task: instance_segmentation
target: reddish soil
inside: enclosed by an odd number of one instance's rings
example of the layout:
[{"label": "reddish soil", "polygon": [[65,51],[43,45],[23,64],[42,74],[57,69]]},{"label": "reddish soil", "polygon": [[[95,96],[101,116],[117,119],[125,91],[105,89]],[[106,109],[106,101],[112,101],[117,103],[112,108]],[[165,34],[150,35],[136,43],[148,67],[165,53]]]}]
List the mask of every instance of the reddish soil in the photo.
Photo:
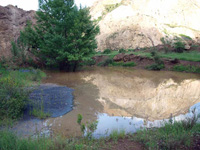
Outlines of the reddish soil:
[{"label": "reddish soil", "polygon": [[143,150],[145,149],[144,145],[141,144],[137,142],[131,140],[131,139],[127,137],[123,139],[120,139],[116,142],[115,142],[111,140],[106,143],[107,146],[105,146],[107,147],[102,149],[104,150]]},{"label": "reddish soil", "polygon": [[[142,150],[149,149],[145,147],[144,144],[142,144],[138,142],[131,140],[131,138],[129,137],[127,137],[123,139],[120,139],[116,142],[112,141],[114,140],[109,140],[106,144],[106,148],[102,148],[102,150]],[[196,134],[198,135],[195,135],[193,139],[193,144],[192,142],[191,147],[187,147],[182,145],[176,145],[179,147],[175,149],[188,150],[200,150],[200,134]]]}]

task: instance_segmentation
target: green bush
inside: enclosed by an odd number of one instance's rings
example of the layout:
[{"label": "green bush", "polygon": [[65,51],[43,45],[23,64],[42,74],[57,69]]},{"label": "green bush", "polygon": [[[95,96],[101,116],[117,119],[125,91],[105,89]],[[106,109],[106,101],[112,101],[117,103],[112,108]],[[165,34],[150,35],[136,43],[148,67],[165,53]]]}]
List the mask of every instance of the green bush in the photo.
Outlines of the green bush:
[{"label": "green bush", "polygon": [[18,81],[14,78],[10,76],[7,77],[0,80],[0,119],[9,118],[15,119],[20,117],[22,115],[23,111],[25,108],[26,103],[28,99],[28,94]]},{"label": "green bush", "polygon": [[160,70],[165,68],[164,62],[160,59],[159,55],[154,51],[152,53],[151,51],[151,56],[152,56],[155,63],[151,65],[146,67],[147,69],[152,70]]},{"label": "green bush", "polygon": [[103,52],[103,54],[110,54],[112,51],[109,49],[105,49]]},{"label": "green bush", "polygon": [[125,53],[127,51],[124,49],[119,49],[119,53]]},{"label": "green bush", "polygon": [[173,43],[175,50],[175,52],[179,53],[183,53],[185,49],[185,42],[181,39],[183,38],[177,37],[174,38],[175,42]]},{"label": "green bush", "polygon": [[157,64],[155,63],[151,65],[146,67],[148,70],[161,70],[165,68],[164,64]]}]

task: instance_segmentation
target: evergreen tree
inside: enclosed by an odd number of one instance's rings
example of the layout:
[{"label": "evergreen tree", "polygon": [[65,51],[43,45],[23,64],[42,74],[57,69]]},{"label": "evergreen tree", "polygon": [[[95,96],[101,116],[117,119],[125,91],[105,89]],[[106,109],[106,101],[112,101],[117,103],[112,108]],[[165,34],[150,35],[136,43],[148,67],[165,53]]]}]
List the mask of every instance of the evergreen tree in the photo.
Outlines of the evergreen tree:
[{"label": "evergreen tree", "polygon": [[36,15],[37,23],[33,28],[30,22],[22,33],[21,31],[21,38],[24,44],[27,45],[33,54],[40,58],[40,60],[44,62],[46,66],[54,67],[58,67],[62,69],[73,66],[73,71],[75,71],[77,66],[80,61],[84,61],[90,59],[89,55],[94,52],[94,50],[97,46],[95,38],[99,31],[99,28],[94,23],[91,19],[88,8],[79,8],[75,5],[74,0],[39,0],[39,4],[40,8]]}]

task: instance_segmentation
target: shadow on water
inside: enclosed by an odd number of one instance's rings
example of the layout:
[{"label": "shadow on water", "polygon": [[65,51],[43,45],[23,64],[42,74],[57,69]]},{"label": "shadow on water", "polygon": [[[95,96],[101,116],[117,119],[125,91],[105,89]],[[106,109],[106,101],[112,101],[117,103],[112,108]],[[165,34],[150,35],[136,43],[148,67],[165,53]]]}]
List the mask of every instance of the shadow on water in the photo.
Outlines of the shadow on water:
[{"label": "shadow on water", "polygon": [[74,90],[73,94],[74,98],[74,105],[73,110],[65,115],[56,118],[52,118],[45,120],[45,125],[47,125],[54,134],[61,134],[65,136],[81,136],[80,128],[77,123],[77,115],[80,114],[83,116],[83,123],[98,121],[97,129],[93,135],[98,137],[104,134],[109,134],[113,129],[124,130],[127,132],[133,132],[150,123],[154,124],[155,120],[160,120],[168,118],[172,114],[176,116],[187,113],[190,107],[199,102],[200,102],[200,75],[198,74],[183,73],[164,71],[155,72],[157,71],[136,70],[127,68],[114,67],[102,68],[95,67],[91,69],[73,73],[59,72],[51,72],[47,71],[48,78],[43,81],[44,84],[47,83],[55,84],[68,87]]}]

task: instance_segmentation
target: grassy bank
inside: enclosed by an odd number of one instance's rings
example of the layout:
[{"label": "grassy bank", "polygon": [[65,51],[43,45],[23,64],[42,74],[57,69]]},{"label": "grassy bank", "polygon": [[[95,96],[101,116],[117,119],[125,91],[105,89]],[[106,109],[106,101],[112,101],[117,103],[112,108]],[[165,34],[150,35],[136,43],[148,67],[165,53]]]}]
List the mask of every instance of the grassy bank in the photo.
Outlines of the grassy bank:
[{"label": "grassy bank", "polygon": [[0,71],[0,126],[8,123],[21,117],[22,117],[25,107],[29,99],[29,91],[27,87],[31,86],[34,84],[38,83],[45,75],[42,71],[28,68],[30,69],[21,68],[14,70],[3,68],[1,66]]},{"label": "grassy bank", "polygon": [[9,132],[5,131],[0,131],[0,150],[36,150],[34,149],[41,150],[78,150],[113,149],[121,147],[122,148],[130,149],[134,147],[138,149],[162,149],[166,150],[177,149],[193,149],[199,143],[197,143],[200,138],[200,124],[195,123],[191,120],[186,122],[176,122],[172,124],[170,122],[163,127],[155,129],[147,130],[143,130],[138,132],[134,134],[125,135],[125,132],[118,132],[114,131],[110,136],[106,138],[96,139],[89,139],[85,137],[67,139],[63,137],[59,137],[49,138],[40,137],[37,139],[30,138],[28,139],[22,139]]},{"label": "grassy bank", "polygon": [[[194,51],[190,51],[188,52],[178,53],[172,52],[166,53],[162,52],[158,52],[158,53],[161,58],[176,59],[183,60],[187,61],[200,62],[200,52]],[[136,51],[138,52],[133,52],[133,54],[142,56],[150,58],[152,58],[151,55],[151,53],[150,52],[140,51]]]},{"label": "grassy bank", "polygon": [[[166,53],[162,52],[157,52],[158,54],[161,58],[176,59],[188,61],[200,62],[200,52],[194,51],[190,51],[188,52],[179,53],[171,52]],[[149,58],[152,58],[151,53],[150,51],[140,50],[141,51],[128,50],[126,51],[122,51],[126,54],[132,54],[141,56]],[[109,56],[111,58],[115,58],[113,57],[120,53],[119,51],[111,51],[111,52],[107,54],[98,52],[100,53],[95,54],[95,56],[101,56],[99,55]]]},{"label": "grassy bank", "polygon": [[[130,67],[139,66],[145,69],[152,70],[163,70],[161,69],[176,71],[181,72],[200,73],[200,67],[198,67],[200,60],[200,52],[196,51],[185,51],[181,53],[173,52],[168,52],[166,53],[162,51],[158,51],[144,50],[136,51],[132,49],[126,50],[121,49],[121,50],[116,51],[112,51],[108,49],[107,49],[103,52],[99,52],[94,55],[97,56],[105,56],[100,63],[98,59],[98,66],[115,66]],[[123,58],[128,59],[129,57],[130,56],[126,56],[127,58],[124,57],[124,55],[119,55],[120,59],[122,59],[121,62],[114,62],[113,58],[120,53],[125,53],[123,54],[128,55],[132,54],[140,57],[142,59],[140,59],[136,58],[136,63],[134,63],[134,59],[128,62],[123,62]],[[149,64],[149,60],[154,62],[153,64]],[[188,62],[181,62],[177,60],[183,60]],[[173,63],[169,64],[170,60],[171,61],[176,63]],[[151,58],[149,59],[143,59],[145,58]],[[165,63],[167,64],[165,67]],[[140,61],[140,60],[141,60],[141,64]]]}]

